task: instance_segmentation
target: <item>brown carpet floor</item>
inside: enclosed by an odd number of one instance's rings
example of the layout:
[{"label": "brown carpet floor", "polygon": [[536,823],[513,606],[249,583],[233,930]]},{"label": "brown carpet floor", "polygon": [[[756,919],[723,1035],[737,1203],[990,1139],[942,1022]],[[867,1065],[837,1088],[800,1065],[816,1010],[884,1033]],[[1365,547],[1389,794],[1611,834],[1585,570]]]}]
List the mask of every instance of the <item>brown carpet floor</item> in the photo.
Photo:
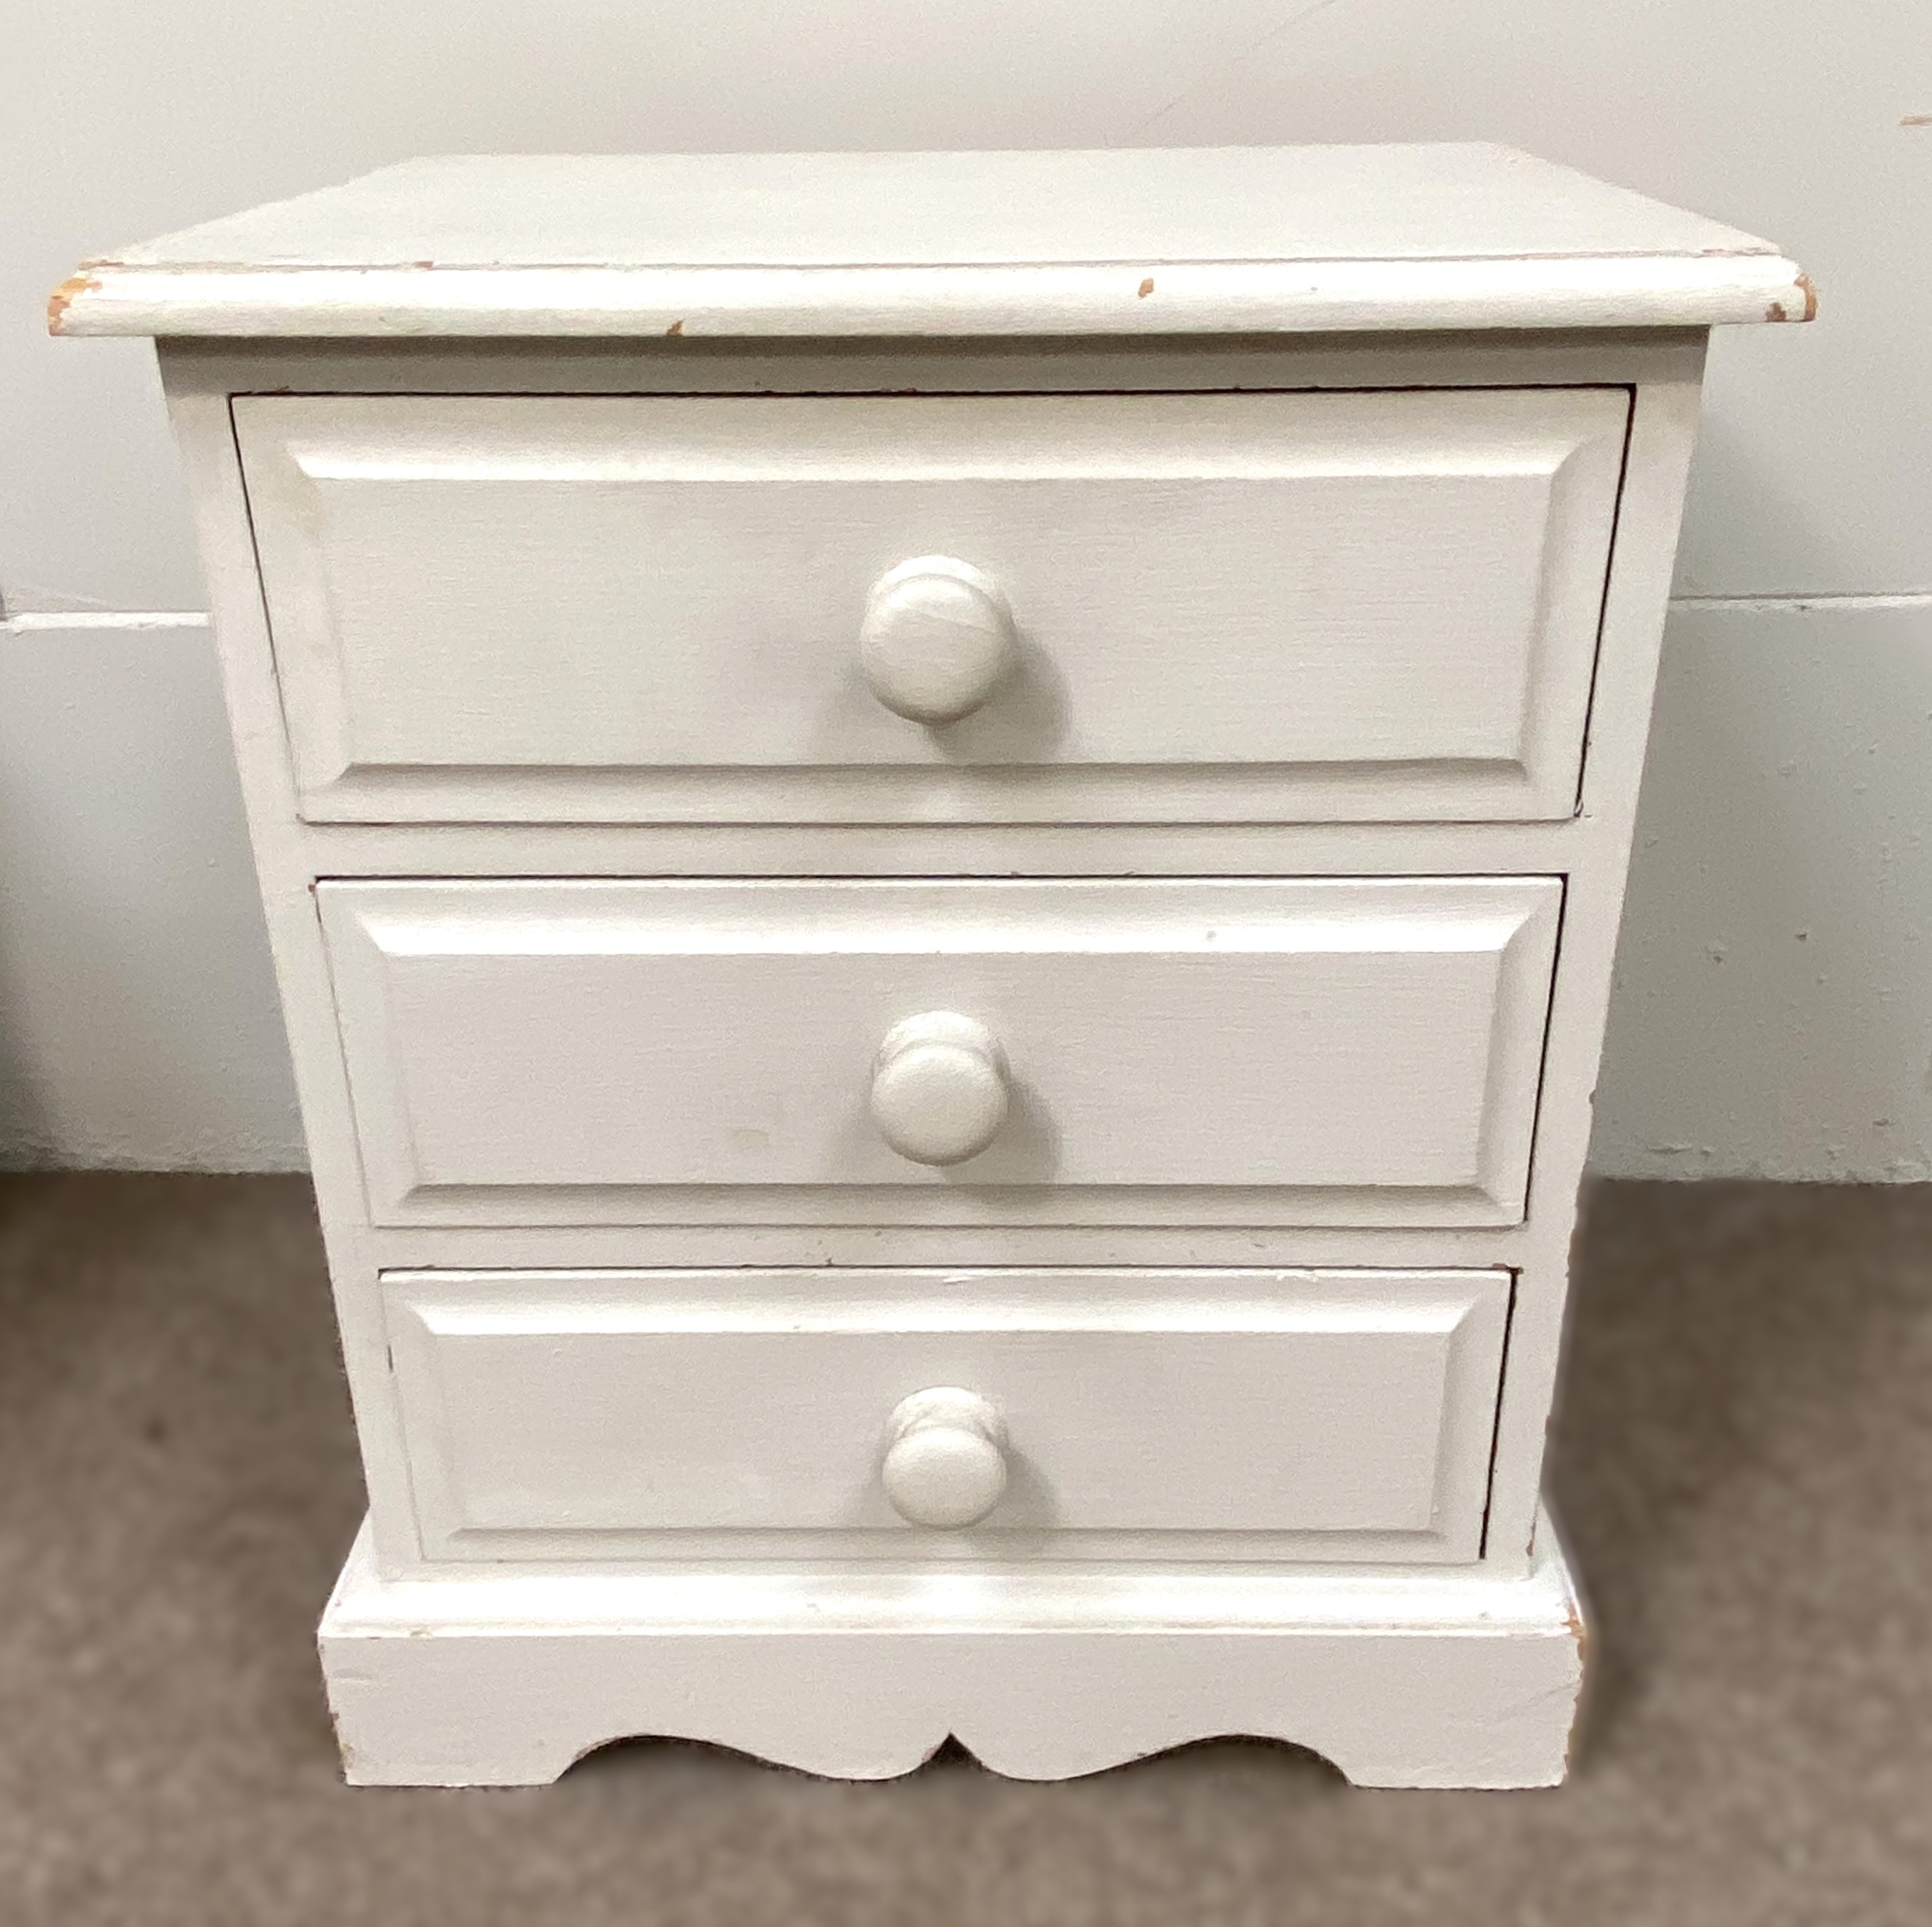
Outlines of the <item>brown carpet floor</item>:
[{"label": "brown carpet floor", "polygon": [[1361,1793],[1294,1748],[1229,1740],[1060,1786],[1004,1783],[950,1753],[905,1781],[868,1787],[824,1782],[688,1744],[635,1742],[595,1755],[553,1788],[464,1793],[343,1788],[317,1682],[311,1628],[362,1505],[309,1193],[297,1180],[82,1175],[0,1179],[0,1919],[5,1927],[283,1927],[283,1923],[839,1927],[1200,1922],[1862,1927],[1932,1922],[1932,1189],[1604,1186],[1589,1214],[1556,1486],[1598,1616],[1597,1690],[1579,1769],[1564,1790],[1514,1794]]}]

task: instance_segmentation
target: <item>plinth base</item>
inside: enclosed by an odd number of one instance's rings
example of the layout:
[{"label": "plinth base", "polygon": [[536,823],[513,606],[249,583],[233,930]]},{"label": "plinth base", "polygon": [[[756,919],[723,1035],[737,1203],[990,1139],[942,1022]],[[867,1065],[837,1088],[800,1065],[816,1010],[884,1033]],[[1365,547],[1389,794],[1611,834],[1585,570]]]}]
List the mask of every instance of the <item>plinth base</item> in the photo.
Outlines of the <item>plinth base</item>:
[{"label": "plinth base", "polygon": [[383,1581],[359,1537],[320,1625],[320,1646],[349,1781],[355,1784],[461,1785],[547,1783],[602,1743],[644,1734],[710,1742],[825,1776],[877,1780],[910,1772],[952,1736],[991,1770],[1023,1780],[1072,1778],[1215,1735],[1259,1735],[1312,1748],[1360,1786],[1497,1788],[1554,1784],[1563,1778],[1581,1683],[1584,1632],[1577,1595],[1556,1534],[1545,1519],[1528,1571],[1499,1577],[1480,1567],[1270,1571],[1100,1568],[778,1572],[729,1569],[580,1575],[501,1569]]}]

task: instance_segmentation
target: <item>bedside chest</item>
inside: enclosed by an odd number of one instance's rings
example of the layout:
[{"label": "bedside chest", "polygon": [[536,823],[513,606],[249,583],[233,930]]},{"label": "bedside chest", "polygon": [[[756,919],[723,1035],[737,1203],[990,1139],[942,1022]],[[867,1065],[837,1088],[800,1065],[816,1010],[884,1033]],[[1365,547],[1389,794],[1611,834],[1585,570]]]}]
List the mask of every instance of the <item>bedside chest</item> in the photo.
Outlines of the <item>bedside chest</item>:
[{"label": "bedside chest", "polygon": [[423,161],[95,262],[54,296],[57,332],[154,334],[189,473],[368,1475],[370,1511],[322,1623],[322,1661],[352,1781],[452,1784],[542,1781],[614,1738],[677,1734],[848,1777],[904,1772],[951,1734],[1002,1773],[1061,1777],[1220,1733],[1298,1742],[1366,1784],[1520,1786],[1562,1778],[1582,1666],[1578,1595],[1538,1495],[1575,1210],[1654,672],[1709,326],[1810,317],[1810,284],[1766,243],[1500,148],[1423,147],[1038,154],[485,158]]}]

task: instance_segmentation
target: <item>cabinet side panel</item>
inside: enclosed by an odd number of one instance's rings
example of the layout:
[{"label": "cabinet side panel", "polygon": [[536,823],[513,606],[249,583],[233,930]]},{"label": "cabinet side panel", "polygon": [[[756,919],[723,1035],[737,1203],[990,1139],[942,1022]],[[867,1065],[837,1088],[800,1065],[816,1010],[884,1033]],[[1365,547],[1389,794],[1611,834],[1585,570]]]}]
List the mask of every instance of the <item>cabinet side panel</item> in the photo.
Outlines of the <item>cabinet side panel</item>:
[{"label": "cabinet side panel", "polygon": [[164,344],[160,357],[172,425],[188,481],[226,703],[320,1215],[349,1385],[370,1498],[375,1554],[384,1570],[415,1556],[403,1454],[388,1382],[386,1337],[372,1268],[365,1262],[362,1181],[334,1012],[333,993],[311,887],[310,858],[298,821],[278,688],[259,587],[252,533],[226,392]]},{"label": "cabinet side panel", "polygon": [[1606,599],[1598,671],[1591,710],[1578,826],[1588,842],[1568,881],[1546,1054],[1526,1232],[1526,1258],[1513,1316],[1499,1419],[1487,1550],[1490,1558],[1521,1562],[1529,1557],[1550,1406],[1557,1387],[1578,1189],[1589,1145],[1594,1093],[1630,844],[1685,483],[1695,438],[1700,388],[1696,379],[1645,384],[1638,389]]}]

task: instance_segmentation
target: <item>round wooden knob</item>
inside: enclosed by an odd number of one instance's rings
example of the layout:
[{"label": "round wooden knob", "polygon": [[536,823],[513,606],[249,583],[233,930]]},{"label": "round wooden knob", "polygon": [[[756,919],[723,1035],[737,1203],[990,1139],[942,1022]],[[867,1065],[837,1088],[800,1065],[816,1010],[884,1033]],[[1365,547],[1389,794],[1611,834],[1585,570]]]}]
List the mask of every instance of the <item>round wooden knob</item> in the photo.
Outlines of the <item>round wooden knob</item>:
[{"label": "round wooden knob", "polygon": [[982,1025],[952,1012],[925,1013],[896,1024],[884,1038],[874,1061],[871,1094],[871,1110],[880,1133],[894,1151],[912,1161],[931,1166],[961,1163],[984,1150],[998,1132],[1008,1112],[1009,1096],[1005,1057],[996,1039]]},{"label": "round wooden knob", "polygon": [[950,1529],[969,1526],[984,1517],[1000,1499],[1007,1481],[1004,1426],[995,1408],[975,1394],[956,1388],[934,1388],[916,1393],[902,1401],[892,1413],[881,1478],[894,1508],[911,1524]]},{"label": "round wooden knob", "polygon": [[964,562],[930,555],[902,563],[880,579],[871,590],[860,630],[860,656],[866,679],[880,703],[900,716],[928,725],[956,721],[982,706],[1011,667],[1017,646],[1013,622],[1004,597],[991,580]]}]

